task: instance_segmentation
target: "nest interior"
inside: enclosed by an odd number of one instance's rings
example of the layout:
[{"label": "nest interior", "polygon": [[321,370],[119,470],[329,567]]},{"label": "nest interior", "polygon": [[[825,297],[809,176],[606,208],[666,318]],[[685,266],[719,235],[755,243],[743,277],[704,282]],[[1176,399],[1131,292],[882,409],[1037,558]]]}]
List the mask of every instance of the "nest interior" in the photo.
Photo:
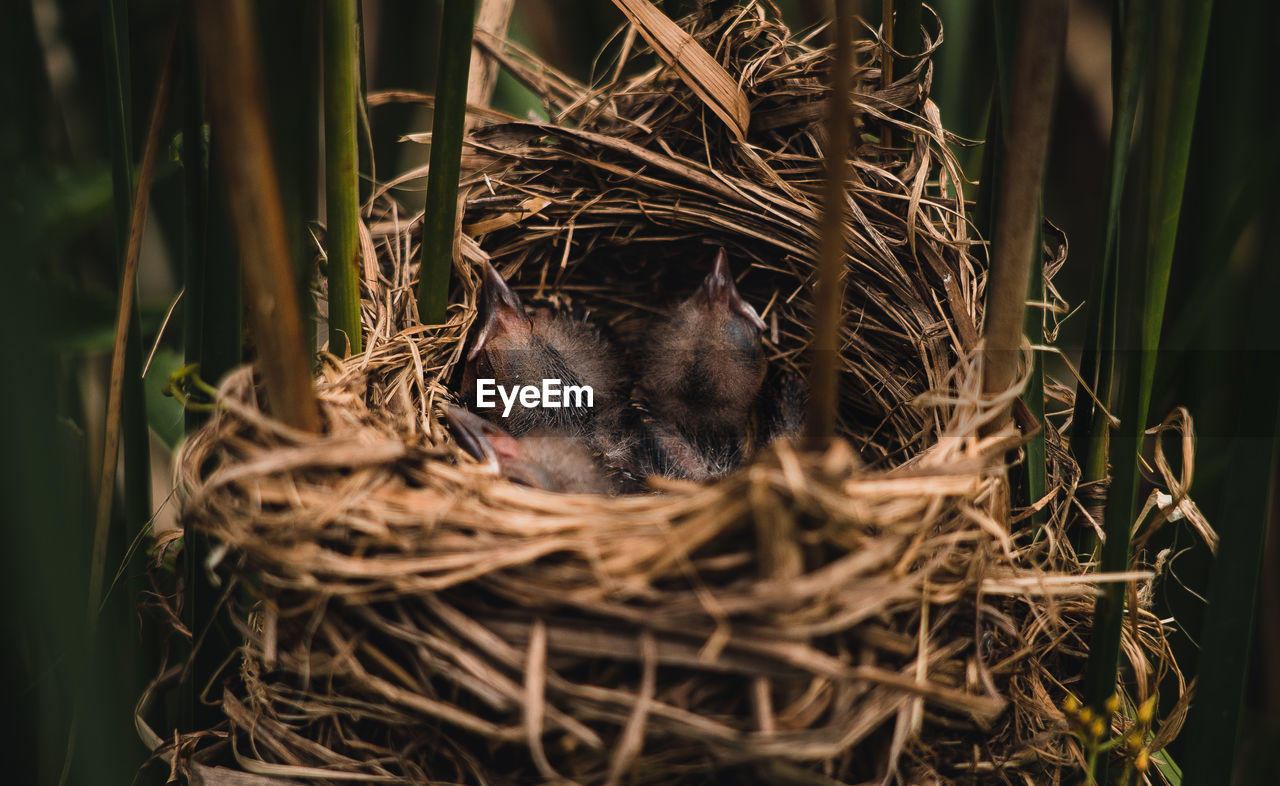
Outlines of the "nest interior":
[{"label": "nest interior", "polygon": [[[384,188],[367,208],[363,355],[340,361],[326,356],[316,383],[326,428],[321,436],[294,433],[262,412],[249,368],[222,383],[219,412],[185,444],[178,466],[184,520],[225,547],[223,567],[247,599],[227,612],[245,636],[241,660],[218,696],[237,768],[276,776],[425,782],[704,782],[712,770],[738,781],[854,783],[896,775],[907,782],[981,780],[997,770],[1024,769],[1040,782],[1058,782],[1081,754],[1056,705],[1078,674],[1095,590],[1063,537],[1077,473],[1051,424],[1048,526],[1034,534],[1011,511],[1003,458],[1021,438],[996,418],[1020,388],[984,397],[978,348],[984,268],[937,109],[929,100],[930,59],[881,88],[876,40],[861,41],[855,106],[862,140],[851,158],[845,314],[841,343],[840,440],[815,453],[776,443],[739,472],[711,485],[661,481],[658,493],[628,496],[559,495],[512,485],[461,452],[438,420],[438,402],[450,399],[475,309],[479,259],[491,259],[525,296],[567,299],[626,341],[644,320],[695,287],[717,246],[727,247],[743,294],[764,317],[771,367],[805,371],[821,202],[824,96],[830,52],[793,36],[762,3],[750,2],[717,18],[702,13],[681,21],[745,91],[752,119],[741,140],[701,102],[688,80],[632,35],[621,37],[620,67],[594,87],[578,84],[507,42],[485,42],[492,55],[543,98],[549,122],[498,118],[470,134],[452,310],[445,326],[420,326],[414,300],[419,223]],[[1150,678],[1166,655],[1159,620],[1140,612],[1124,646],[1135,673]],[[1050,276],[1066,257],[1062,241],[1045,250]],[[387,185],[410,183],[423,174],[410,171]]]}]

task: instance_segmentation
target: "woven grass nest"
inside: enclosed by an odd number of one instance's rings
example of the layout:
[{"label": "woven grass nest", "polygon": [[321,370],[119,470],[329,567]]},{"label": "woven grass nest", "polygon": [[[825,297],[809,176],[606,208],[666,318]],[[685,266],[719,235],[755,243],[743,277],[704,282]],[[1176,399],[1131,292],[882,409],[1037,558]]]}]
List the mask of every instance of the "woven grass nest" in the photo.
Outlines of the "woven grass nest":
[{"label": "woven grass nest", "polygon": [[[983,397],[978,349],[986,256],[968,221],[937,109],[928,100],[929,60],[880,90],[876,41],[861,41],[857,108],[867,129],[893,137],[895,148],[865,141],[854,158],[838,439],[821,452],[775,443],[733,475],[708,485],[658,479],[653,493],[613,497],[557,494],[515,485],[458,449],[441,423],[441,402],[456,400],[460,360],[476,311],[479,260],[490,258],[524,296],[567,299],[617,333],[696,286],[718,245],[728,248],[743,296],[763,314],[770,367],[805,371],[820,209],[823,94],[829,52],[794,38],[754,1],[719,18],[695,16],[683,22],[746,91],[752,114],[746,141],[738,141],[672,69],[630,36],[628,58],[654,67],[588,89],[503,42],[488,42],[494,55],[542,96],[553,122],[491,122],[469,136],[465,201],[448,324],[420,326],[414,305],[418,224],[383,193],[369,205],[363,316],[367,351],[344,362],[325,355],[316,381],[324,433],[298,434],[262,413],[250,368],[223,381],[218,413],[184,445],[178,468],[184,520],[218,544],[223,566],[248,593],[228,611],[245,636],[242,656],[218,695],[236,768],[262,775],[324,782],[495,783],[862,782],[1061,782],[1082,756],[1057,705],[1080,674],[1095,589],[1063,536],[1078,474],[1050,423],[1048,527],[1033,531],[1011,507],[1003,460],[1021,442],[1015,427],[985,428],[1019,390]],[[1125,634],[1124,656],[1148,683],[1168,658],[1160,622],[1144,611]],[[1045,248],[1050,275],[1066,258],[1064,241]]]}]

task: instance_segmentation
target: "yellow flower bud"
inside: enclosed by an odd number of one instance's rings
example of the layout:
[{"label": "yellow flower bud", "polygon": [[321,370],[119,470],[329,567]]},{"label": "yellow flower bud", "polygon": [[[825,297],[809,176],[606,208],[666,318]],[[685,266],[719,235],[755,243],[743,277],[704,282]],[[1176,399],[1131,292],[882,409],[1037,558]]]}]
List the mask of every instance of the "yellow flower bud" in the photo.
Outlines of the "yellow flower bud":
[{"label": "yellow flower bud", "polygon": [[1115,713],[1119,706],[1119,699],[1118,694],[1114,693],[1105,701],[1104,707],[1109,715]]},{"label": "yellow flower bud", "polygon": [[1138,731],[1133,731],[1128,734],[1126,738],[1125,743],[1129,750],[1133,751],[1137,751],[1142,748],[1144,740],[1142,735]]},{"label": "yellow flower bud", "polygon": [[1086,706],[1081,709],[1078,714],[1078,718],[1081,723],[1087,726],[1094,718],[1092,708]]},{"label": "yellow flower bud", "polygon": [[1103,718],[1095,718],[1089,726],[1089,733],[1091,737],[1096,740],[1101,738],[1105,728]]},{"label": "yellow flower bud", "polygon": [[1134,762],[1134,767],[1137,772],[1141,773],[1145,773],[1149,765],[1149,753],[1145,750],[1141,750],[1137,755]]},{"label": "yellow flower bud", "polygon": [[1156,700],[1156,697],[1153,695],[1143,702],[1139,707],[1137,713],[1137,718],[1138,722],[1144,725],[1150,725],[1153,719]]},{"label": "yellow flower bud", "polygon": [[1068,694],[1063,703],[1063,709],[1068,716],[1073,716],[1079,713],[1080,709],[1080,704],[1073,694]]}]

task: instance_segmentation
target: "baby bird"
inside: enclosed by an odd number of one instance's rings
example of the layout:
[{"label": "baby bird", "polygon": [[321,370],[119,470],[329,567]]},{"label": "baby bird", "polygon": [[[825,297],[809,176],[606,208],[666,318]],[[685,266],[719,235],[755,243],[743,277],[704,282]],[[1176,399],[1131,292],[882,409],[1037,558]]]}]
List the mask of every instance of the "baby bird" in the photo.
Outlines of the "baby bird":
[{"label": "baby bird", "polygon": [[[625,435],[621,420],[626,403],[624,375],[614,352],[589,323],[548,309],[537,309],[531,318],[518,295],[509,287],[495,268],[486,261],[480,303],[479,327],[468,349],[463,375],[464,398],[475,408],[517,438],[539,432],[544,436],[565,436],[579,439],[613,468],[629,464],[631,439]],[[544,380],[560,380],[560,387],[586,386],[591,389],[590,407],[584,398],[566,396],[562,407],[528,406],[517,400],[505,415],[501,401],[496,409],[483,410],[476,406],[476,380],[491,379],[507,390],[519,386],[542,386]]]},{"label": "baby bird", "polygon": [[503,477],[521,485],[557,492],[615,494],[619,484],[609,475],[583,440],[558,434],[542,429],[535,429],[518,439],[486,420],[462,408],[445,403],[444,410],[451,433],[462,448],[479,461],[495,463]]},{"label": "baby bird", "polygon": [[693,295],[678,306],[668,321],[653,330],[640,361],[641,380],[633,394],[634,405],[644,413],[645,442],[642,466],[650,474],[658,474],[706,481],[730,473],[751,455],[755,426],[755,407],[766,369],[762,336],[765,325],[753,307],[742,299],[731,276],[725,249],[717,251],[713,269]]}]

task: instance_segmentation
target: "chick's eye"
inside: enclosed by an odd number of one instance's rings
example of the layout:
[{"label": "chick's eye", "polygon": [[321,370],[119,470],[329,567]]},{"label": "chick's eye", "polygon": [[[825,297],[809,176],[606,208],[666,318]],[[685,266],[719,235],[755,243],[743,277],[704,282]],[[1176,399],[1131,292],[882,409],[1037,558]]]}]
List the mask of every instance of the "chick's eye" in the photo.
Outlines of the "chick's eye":
[{"label": "chick's eye", "polygon": [[493,365],[488,352],[483,352],[478,359],[477,368],[479,375],[485,378],[491,378],[494,376],[493,371]]}]

